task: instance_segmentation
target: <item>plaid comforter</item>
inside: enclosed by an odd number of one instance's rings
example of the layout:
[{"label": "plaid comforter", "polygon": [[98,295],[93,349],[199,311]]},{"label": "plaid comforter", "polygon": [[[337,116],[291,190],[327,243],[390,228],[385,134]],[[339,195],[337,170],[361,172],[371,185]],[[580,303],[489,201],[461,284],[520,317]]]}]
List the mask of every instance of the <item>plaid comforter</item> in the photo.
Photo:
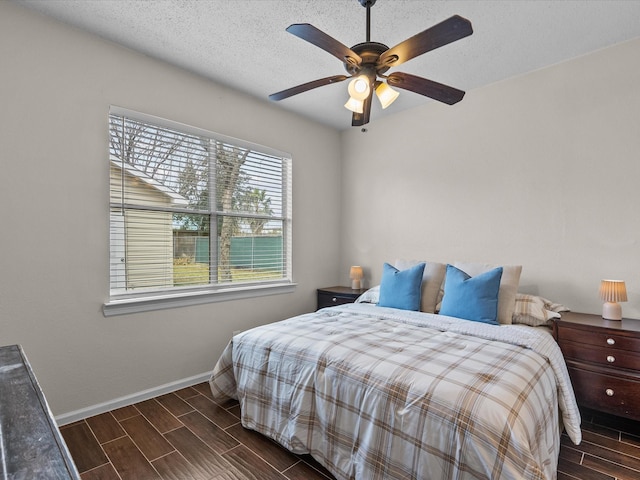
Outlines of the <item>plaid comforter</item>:
[{"label": "plaid comforter", "polygon": [[329,308],[236,334],[215,367],[210,382],[215,398],[234,398],[240,401],[243,426],[265,434],[295,453],[309,453],[339,479],[555,479],[562,424],[575,444],[580,442],[580,418],[564,361],[551,334],[528,327],[488,325],[437,315],[391,309],[362,304],[352,304]]}]

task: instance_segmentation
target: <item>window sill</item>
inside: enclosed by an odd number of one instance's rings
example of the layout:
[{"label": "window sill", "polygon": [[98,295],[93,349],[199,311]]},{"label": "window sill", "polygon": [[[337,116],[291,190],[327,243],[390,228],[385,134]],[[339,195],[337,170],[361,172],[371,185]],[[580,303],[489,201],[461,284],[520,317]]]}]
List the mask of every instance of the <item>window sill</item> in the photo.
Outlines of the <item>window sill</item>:
[{"label": "window sill", "polygon": [[182,307],[224,301],[238,300],[263,296],[290,293],[295,291],[296,283],[257,285],[226,288],[215,290],[204,290],[188,292],[159,294],[152,296],[138,296],[111,300],[103,305],[103,313],[105,317],[165,309]]}]

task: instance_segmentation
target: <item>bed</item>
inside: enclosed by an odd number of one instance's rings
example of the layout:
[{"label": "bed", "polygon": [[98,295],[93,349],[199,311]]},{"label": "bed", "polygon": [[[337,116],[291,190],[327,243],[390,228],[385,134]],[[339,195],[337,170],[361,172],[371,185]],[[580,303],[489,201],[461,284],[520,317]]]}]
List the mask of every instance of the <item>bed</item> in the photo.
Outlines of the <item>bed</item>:
[{"label": "bed", "polygon": [[438,314],[358,303],[332,307],[252,329],[234,336],[214,368],[209,384],[216,399],[234,398],[240,402],[242,426],[259,432],[298,454],[309,453],[339,480],[410,479],[555,479],[562,428],[576,445],[581,442],[580,417],[562,354],[548,330],[520,325],[491,325]]}]

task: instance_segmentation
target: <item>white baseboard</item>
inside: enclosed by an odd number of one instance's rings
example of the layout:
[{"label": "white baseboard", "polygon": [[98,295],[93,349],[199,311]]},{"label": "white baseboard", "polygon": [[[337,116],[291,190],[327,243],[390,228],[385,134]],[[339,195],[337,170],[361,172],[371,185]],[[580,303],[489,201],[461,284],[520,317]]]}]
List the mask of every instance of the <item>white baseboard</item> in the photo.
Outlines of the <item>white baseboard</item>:
[{"label": "white baseboard", "polygon": [[59,426],[65,425],[99,414],[146,400],[184,388],[210,380],[211,372],[207,372],[142,391],[106,402],[56,416],[55,419]]}]

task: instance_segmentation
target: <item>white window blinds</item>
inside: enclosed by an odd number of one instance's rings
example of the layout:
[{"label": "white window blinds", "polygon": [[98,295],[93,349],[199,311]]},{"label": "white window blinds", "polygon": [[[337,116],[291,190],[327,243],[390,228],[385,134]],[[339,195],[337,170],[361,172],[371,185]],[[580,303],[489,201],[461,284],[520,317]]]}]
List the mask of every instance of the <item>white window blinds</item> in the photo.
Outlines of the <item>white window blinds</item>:
[{"label": "white window blinds", "polygon": [[274,150],[161,119],[113,108],[109,115],[110,215],[110,297],[160,291],[190,292],[196,289],[220,289],[276,282],[291,283],[291,157]]}]

